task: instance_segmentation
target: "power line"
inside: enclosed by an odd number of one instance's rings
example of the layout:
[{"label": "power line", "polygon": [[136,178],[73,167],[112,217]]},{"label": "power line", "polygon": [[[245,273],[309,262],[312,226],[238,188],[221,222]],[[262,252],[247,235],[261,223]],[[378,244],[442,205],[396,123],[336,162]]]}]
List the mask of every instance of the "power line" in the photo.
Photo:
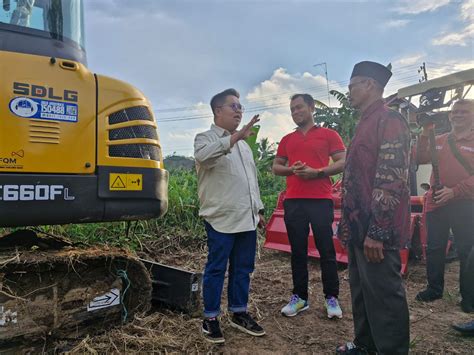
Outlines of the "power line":
[{"label": "power line", "polygon": [[[194,115],[190,116],[178,116],[168,117],[155,120],[158,122],[164,123],[169,122],[186,121],[191,120],[211,118],[214,117],[211,115]],[[268,105],[254,106],[249,108],[244,111],[248,113],[251,112],[264,111],[273,110],[279,108],[284,107],[288,105],[288,100],[283,101],[279,101],[272,105]],[[409,80],[413,79],[418,78],[418,75],[409,75],[409,76],[398,78],[390,83],[390,85],[396,84],[405,84]],[[317,99],[322,99],[321,92],[325,92],[325,90],[320,90],[316,92],[311,92],[310,94]]]},{"label": "power line", "polygon": [[[290,95],[294,93],[294,89],[290,91],[282,91],[271,94],[263,95],[256,98],[246,100],[249,102],[262,102],[275,100],[273,98],[285,95]],[[169,112],[190,111],[196,111],[205,110],[209,109],[207,105],[205,107],[204,105],[200,107],[192,106],[179,107],[164,109],[156,109],[153,111],[163,113]],[[419,66],[416,64],[412,64],[398,67],[393,72],[393,74],[398,74],[410,72],[405,68],[414,68]],[[319,88],[324,84],[320,84],[322,85],[312,86],[300,89],[300,91],[311,90]],[[333,82],[332,86],[337,85],[344,85],[348,84],[349,80],[342,80],[344,81]],[[273,99],[266,100],[262,100],[262,98],[266,98],[270,97]]]}]

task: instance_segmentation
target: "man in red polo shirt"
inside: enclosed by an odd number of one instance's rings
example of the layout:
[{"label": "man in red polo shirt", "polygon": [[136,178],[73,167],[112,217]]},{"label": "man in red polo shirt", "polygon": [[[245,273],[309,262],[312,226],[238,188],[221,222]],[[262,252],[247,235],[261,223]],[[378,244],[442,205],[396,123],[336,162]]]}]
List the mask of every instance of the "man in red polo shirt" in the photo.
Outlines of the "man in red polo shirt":
[{"label": "man in red polo shirt", "polygon": [[[331,191],[332,185],[329,176],[337,174],[343,170],[345,157],[345,146],[340,136],[336,131],[315,125],[313,115],[315,106],[314,99],[308,94],[296,94],[291,98],[290,107],[293,120],[297,126],[295,131],[283,137],[279,145],[276,158],[273,163],[273,171],[275,175],[286,176],[287,184],[286,196],[284,203],[284,219],[292,252],[291,261],[293,284],[293,294],[289,302],[281,311],[284,316],[294,316],[300,312],[309,308],[308,299],[308,278],[307,261],[309,226],[311,226],[315,239],[315,244],[320,254],[320,261],[326,310],[329,318],[342,317],[342,312],[338,302],[339,284],[335,251],[332,238],[333,234],[332,224],[334,217],[333,204]],[[334,163],[329,165],[330,157]]]},{"label": "man in red polo shirt", "polygon": [[[428,287],[417,294],[416,299],[425,302],[429,302],[442,298],[444,287],[445,254],[450,228],[453,232],[460,261],[460,291],[462,299],[461,304],[462,310],[469,313],[474,311],[474,286],[470,278],[467,259],[470,251],[474,244],[474,100],[463,99],[456,102],[453,106],[449,116],[452,127],[452,132],[436,137],[436,146],[439,163],[439,176],[442,187],[428,193],[427,200],[427,227],[428,233],[427,258],[427,271]],[[417,160],[419,164],[429,163],[431,159],[428,140],[429,131],[434,128],[427,124],[419,138],[417,150]],[[432,176],[430,185],[434,185],[434,177]]]}]

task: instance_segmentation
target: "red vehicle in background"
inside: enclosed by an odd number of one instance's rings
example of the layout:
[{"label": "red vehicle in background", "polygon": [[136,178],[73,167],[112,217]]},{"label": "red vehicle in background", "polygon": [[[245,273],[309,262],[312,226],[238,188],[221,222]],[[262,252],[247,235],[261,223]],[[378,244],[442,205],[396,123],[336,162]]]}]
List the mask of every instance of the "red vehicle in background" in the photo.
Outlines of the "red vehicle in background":
[{"label": "red vehicle in background", "polygon": [[[432,120],[435,124],[436,135],[450,131],[451,127],[448,119],[447,110],[453,102],[468,95],[469,91],[474,84],[474,69],[469,69],[400,89],[398,93],[387,98],[387,105],[403,114],[409,122],[411,127],[416,130],[421,119]],[[416,166],[415,159],[412,159],[411,180],[411,223],[409,243],[409,248],[399,249],[402,263],[401,270],[402,275],[407,272],[410,253],[417,258],[425,258],[427,239],[425,219],[424,194],[429,188],[429,178],[432,170],[426,166]],[[285,198],[285,191],[281,191],[275,209],[267,224],[264,247],[287,252],[291,252],[284,220],[283,202]],[[344,264],[348,263],[347,253],[336,236],[337,226],[341,217],[341,182],[337,181],[333,186],[332,196],[334,204],[333,240],[336,252],[337,262]],[[308,256],[319,258],[319,254],[315,246],[311,227],[308,244]],[[416,145],[416,134],[413,136],[413,149]],[[412,101],[420,101],[417,107]],[[448,242],[448,251],[451,246]]]}]

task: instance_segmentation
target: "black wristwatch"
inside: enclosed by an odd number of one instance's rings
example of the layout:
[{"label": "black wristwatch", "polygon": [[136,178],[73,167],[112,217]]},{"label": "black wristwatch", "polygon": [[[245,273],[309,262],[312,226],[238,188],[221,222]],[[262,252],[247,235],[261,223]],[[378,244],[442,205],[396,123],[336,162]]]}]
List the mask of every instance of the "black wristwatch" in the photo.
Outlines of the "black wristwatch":
[{"label": "black wristwatch", "polygon": [[321,178],[326,177],[326,174],[324,170],[319,170],[317,174],[317,178]]}]

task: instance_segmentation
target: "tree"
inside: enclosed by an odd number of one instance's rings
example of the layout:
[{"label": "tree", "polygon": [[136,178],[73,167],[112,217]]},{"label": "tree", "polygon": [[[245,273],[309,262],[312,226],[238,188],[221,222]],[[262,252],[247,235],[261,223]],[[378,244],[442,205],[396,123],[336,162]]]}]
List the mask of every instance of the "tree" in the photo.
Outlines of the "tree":
[{"label": "tree", "polygon": [[351,108],[349,102],[347,95],[335,90],[331,90],[330,94],[338,100],[341,106],[337,108],[331,108],[320,101],[316,100],[316,107],[314,115],[315,122],[320,124],[321,126],[333,129],[339,133],[347,146],[349,144],[354,134],[356,125],[359,118],[357,111]]},{"label": "tree", "polygon": [[271,144],[267,138],[262,138],[257,144],[256,142],[257,148],[257,155],[256,164],[259,171],[263,170],[267,171],[271,171],[272,164],[275,156],[275,144]]}]

